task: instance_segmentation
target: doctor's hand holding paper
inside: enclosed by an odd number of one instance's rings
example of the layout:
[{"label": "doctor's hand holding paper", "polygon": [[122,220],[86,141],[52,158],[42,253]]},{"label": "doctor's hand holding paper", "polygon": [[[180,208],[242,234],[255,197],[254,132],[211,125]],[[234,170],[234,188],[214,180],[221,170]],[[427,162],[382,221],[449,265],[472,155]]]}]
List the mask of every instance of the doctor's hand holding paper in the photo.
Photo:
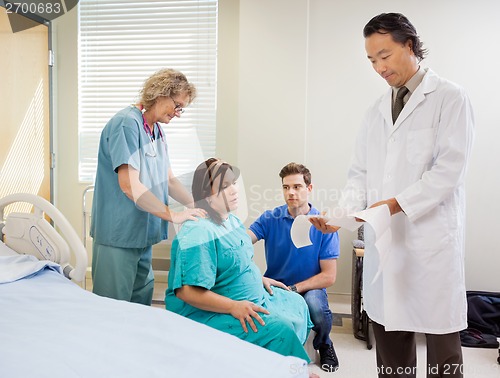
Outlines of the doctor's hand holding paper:
[{"label": "doctor's hand holding paper", "polygon": [[[372,321],[376,343],[379,378],[387,371],[408,373],[404,377],[416,377],[416,332],[426,334],[428,376],[451,377],[462,377],[463,365],[459,331],[467,327],[467,321],[464,268],[465,200],[465,177],[474,136],[474,122],[473,111],[467,95],[461,87],[443,78],[420,64],[426,54],[415,28],[403,14],[387,13],[373,17],[363,29],[367,57],[376,73],[382,77],[390,87],[366,112],[356,143],[353,158],[340,206],[355,211],[385,204],[390,208],[392,238],[389,246],[390,250],[379,279],[373,280],[382,262],[374,246],[373,232],[370,227],[365,228],[365,248],[363,278],[364,307]],[[446,375],[446,366],[457,366],[453,371]],[[396,373],[390,377],[404,376]]]},{"label": "doctor's hand holding paper", "polygon": [[[359,212],[351,214],[347,209],[340,208],[336,208],[332,211],[340,211],[343,213],[341,218],[337,217],[330,217],[323,213],[317,217],[311,216],[307,219],[313,226],[325,234],[337,232],[343,226],[339,220],[341,219],[345,222],[346,219],[353,218],[357,222],[364,222],[365,218],[360,218],[363,214]],[[391,216],[403,210],[395,198],[392,198],[388,200],[383,200],[373,204],[368,209],[372,209],[380,206],[387,205]],[[351,225],[351,232],[360,225],[354,226]]]}]

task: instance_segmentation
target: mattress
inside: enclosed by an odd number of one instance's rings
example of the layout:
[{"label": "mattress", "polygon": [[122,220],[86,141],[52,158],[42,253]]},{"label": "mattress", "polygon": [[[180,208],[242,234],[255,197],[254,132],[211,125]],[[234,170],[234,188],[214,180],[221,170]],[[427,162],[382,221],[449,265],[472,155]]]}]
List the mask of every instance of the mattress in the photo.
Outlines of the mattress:
[{"label": "mattress", "polygon": [[[146,377],[239,377],[308,377],[306,362],[298,358],[282,356],[166,310],[97,296],[85,290],[62,275],[56,264],[41,264],[32,256],[17,255],[0,241],[0,376],[4,378],[17,377]],[[14,274],[21,264],[24,273]]]}]

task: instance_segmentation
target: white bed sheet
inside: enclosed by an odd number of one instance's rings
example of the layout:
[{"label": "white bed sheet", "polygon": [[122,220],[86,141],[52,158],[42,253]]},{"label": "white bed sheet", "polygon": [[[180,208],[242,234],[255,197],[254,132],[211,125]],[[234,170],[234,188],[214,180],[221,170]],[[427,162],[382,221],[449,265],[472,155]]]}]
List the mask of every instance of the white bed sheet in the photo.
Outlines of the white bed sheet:
[{"label": "white bed sheet", "polygon": [[[29,377],[197,377],[209,378],[214,377],[308,377],[307,364],[303,360],[293,357],[285,357],[165,310],[101,297],[84,290],[52,269],[43,269],[25,278],[0,285],[0,378]],[[7,264],[7,260],[0,257],[0,264]]]}]

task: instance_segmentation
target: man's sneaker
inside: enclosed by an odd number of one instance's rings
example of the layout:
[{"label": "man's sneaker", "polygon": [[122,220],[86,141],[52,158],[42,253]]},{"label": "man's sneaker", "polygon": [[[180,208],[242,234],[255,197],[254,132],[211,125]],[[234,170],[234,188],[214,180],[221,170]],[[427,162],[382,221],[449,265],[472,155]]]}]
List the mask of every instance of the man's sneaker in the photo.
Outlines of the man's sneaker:
[{"label": "man's sneaker", "polygon": [[320,359],[320,368],[325,371],[330,372],[335,372],[339,368],[339,364],[337,356],[335,351],[333,345],[324,345],[319,347]]}]

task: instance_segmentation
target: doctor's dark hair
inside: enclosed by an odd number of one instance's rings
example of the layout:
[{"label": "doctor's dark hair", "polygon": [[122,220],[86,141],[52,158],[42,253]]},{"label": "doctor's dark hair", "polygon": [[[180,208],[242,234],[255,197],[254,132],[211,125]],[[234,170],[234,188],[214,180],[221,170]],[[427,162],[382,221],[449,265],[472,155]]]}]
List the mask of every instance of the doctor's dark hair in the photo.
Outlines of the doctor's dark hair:
[{"label": "doctor's dark hair", "polygon": [[141,98],[140,103],[147,109],[151,108],[159,97],[174,97],[178,95],[186,94],[190,97],[186,106],[193,102],[197,94],[194,84],[189,82],[184,74],[176,70],[167,68],[168,69],[161,69],[145,80],[143,87],[140,93]]},{"label": "doctor's dark hair", "polygon": [[207,212],[209,216],[216,224],[221,225],[224,221],[219,214],[210,206],[209,199],[213,194],[213,189],[217,181],[217,195],[219,195],[223,189],[222,184],[225,176],[228,170],[231,170],[236,180],[239,175],[239,169],[217,158],[209,158],[197,167],[194,173],[192,185],[192,193],[195,204],[195,206],[203,209]]},{"label": "doctor's dark hair", "polygon": [[280,178],[282,179],[288,176],[297,174],[301,174],[303,177],[305,183],[308,187],[311,183],[311,174],[308,168],[307,169],[304,165],[293,162],[291,162],[282,168],[279,174]]},{"label": "doctor's dark hair", "polygon": [[413,52],[419,61],[423,60],[427,54],[427,49],[423,49],[423,44],[420,39],[415,28],[405,16],[399,13],[382,13],[372,18],[365,26],[363,30],[363,34],[365,39],[375,33],[384,34],[390,34],[395,42],[405,44],[409,39],[411,42],[411,47]]}]

